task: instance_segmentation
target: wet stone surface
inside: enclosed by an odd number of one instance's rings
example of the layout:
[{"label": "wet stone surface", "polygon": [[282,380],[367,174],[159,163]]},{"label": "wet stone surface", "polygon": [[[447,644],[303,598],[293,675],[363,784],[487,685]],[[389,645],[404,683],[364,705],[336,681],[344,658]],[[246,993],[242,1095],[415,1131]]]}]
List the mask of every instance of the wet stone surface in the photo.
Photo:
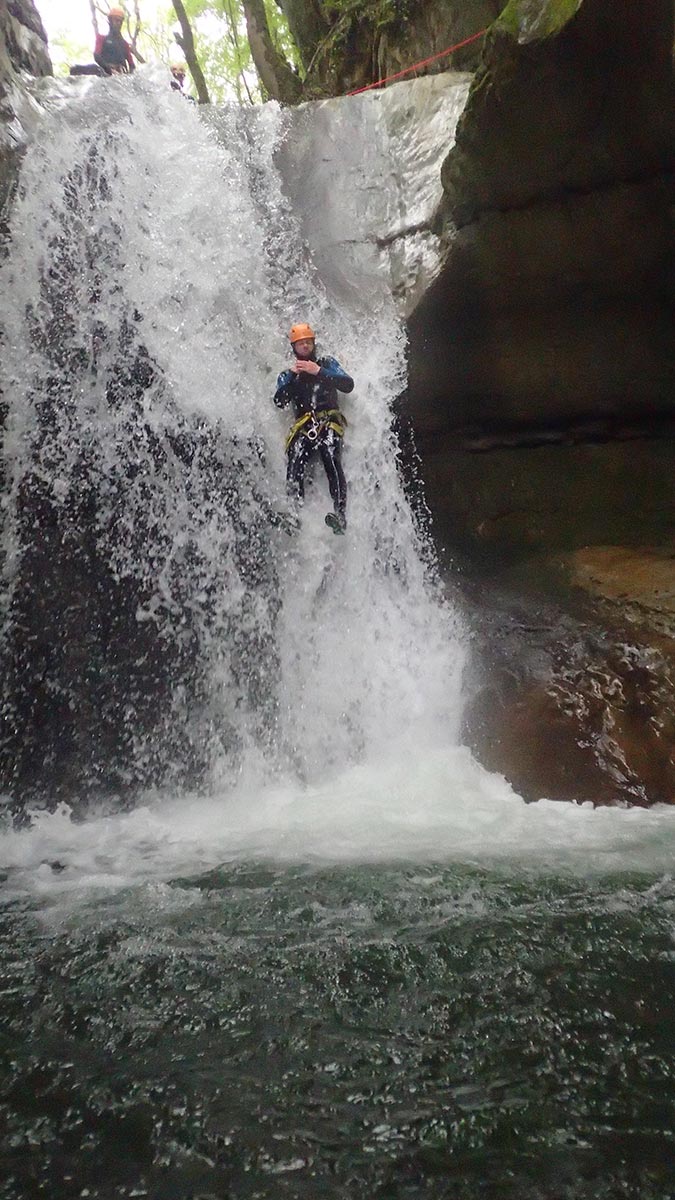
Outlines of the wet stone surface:
[{"label": "wet stone surface", "polygon": [[[480,584],[481,606],[477,601],[476,582],[463,585],[464,603],[473,629],[474,656],[469,688],[471,694],[465,715],[465,737],[486,767],[503,773],[521,795],[532,801],[542,797],[595,804],[653,805],[675,803],[675,641],[671,635],[672,617],[662,597],[660,608],[649,607],[627,572],[615,566],[630,558],[642,564],[646,555],[625,551],[609,556],[599,546],[576,555],[521,564],[495,584]],[[601,577],[600,568],[610,561],[620,575]]]}]

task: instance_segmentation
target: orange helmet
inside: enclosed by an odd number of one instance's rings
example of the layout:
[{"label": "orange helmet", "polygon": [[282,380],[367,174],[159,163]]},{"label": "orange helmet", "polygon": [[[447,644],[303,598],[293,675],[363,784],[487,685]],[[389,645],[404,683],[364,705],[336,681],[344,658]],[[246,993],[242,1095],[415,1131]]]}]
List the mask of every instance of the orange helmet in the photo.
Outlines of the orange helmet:
[{"label": "orange helmet", "polygon": [[310,325],[305,323],[300,323],[292,325],[289,335],[289,339],[292,345],[299,340],[310,339],[314,340],[316,335],[314,331]]},{"label": "orange helmet", "polygon": [[119,7],[111,7],[108,12],[108,19],[124,21],[126,15],[123,9]]}]

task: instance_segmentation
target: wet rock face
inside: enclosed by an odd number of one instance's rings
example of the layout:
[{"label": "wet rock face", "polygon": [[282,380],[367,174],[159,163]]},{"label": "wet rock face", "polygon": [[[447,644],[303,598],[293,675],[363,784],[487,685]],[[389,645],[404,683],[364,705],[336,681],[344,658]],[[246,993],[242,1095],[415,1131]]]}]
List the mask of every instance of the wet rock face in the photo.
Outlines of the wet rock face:
[{"label": "wet rock face", "polygon": [[[503,7],[501,0],[427,0],[423,3],[408,4],[405,18],[398,27],[382,29],[377,45],[377,72],[383,77],[393,74],[471,37],[494,21]],[[433,71],[445,69],[450,64],[454,70],[470,70],[476,67],[480,59],[480,44],[473,43],[456,51],[453,56],[429,67]]]},{"label": "wet rock face", "polygon": [[445,163],[443,177],[450,214],[458,225],[464,225],[488,210],[510,211],[565,191],[586,193],[654,175],[673,166],[672,55],[673,6],[670,0],[653,0],[645,9],[625,0],[614,0],[609,9],[605,0],[537,0],[511,0],[493,28],[455,146]]},{"label": "wet rock face", "polygon": [[0,5],[0,43],[2,47],[2,63],[0,78],[8,71],[25,71],[36,76],[51,74],[51,63],[48,52],[46,35],[41,18],[32,0],[4,0]]},{"label": "wet rock face", "polygon": [[[284,0],[280,5],[286,15],[307,74],[302,95],[307,99],[341,95],[407,69],[471,37],[493,22],[503,7],[502,0],[366,0],[356,5],[337,5],[330,0]],[[480,43],[472,43],[457,49],[450,63],[455,70],[474,70],[480,58]],[[436,73],[446,69],[451,60],[441,59],[421,68],[416,74]]]},{"label": "wet rock face", "polygon": [[[440,174],[444,146],[466,102],[471,76],[465,73],[451,72],[402,83],[357,97],[303,105],[287,113],[288,133],[277,160],[291,206],[324,284],[354,312],[371,310],[373,296],[383,277],[387,280],[403,315],[410,312],[438,271],[440,239],[432,226],[442,197]],[[368,171],[363,166],[364,146],[368,155]]]},{"label": "wet rock face", "polygon": [[480,584],[466,584],[476,650],[464,735],[484,765],[504,774],[524,797],[610,804],[675,803],[675,628],[672,612],[675,454],[674,249],[673,5],[659,0],[645,8],[623,0],[512,0],[492,31],[444,170],[444,265],[410,319],[410,387],[408,400],[437,540],[451,558],[480,574]]},{"label": "wet rock face", "polygon": [[[427,495],[442,541],[484,556],[486,527],[495,535],[499,513],[520,511],[520,519],[502,523],[503,535],[490,538],[494,561],[533,549],[615,540],[614,514],[635,508],[636,487],[631,487],[631,451],[615,446],[627,424],[641,441],[638,470],[654,474],[656,493],[674,465],[671,421],[675,394],[673,224],[675,146],[672,57],[673,11],[671,0],[657,0],[646,9],[623,0],[609,6],[602,0],[513,0],[492,30],[444,171],[444,267],[410,318],[410,387],[408,401],[427,478]],[[588,525],[575,514],[571,524],[557,500],[558,484],[569,493],[568,467],[582,492],[601,491],[601,479],[607,480],[607,502],[585,506]],[[546,456],[531,453],[531,444],[548,440],[588,449],[560,454],[550,488],[539,472]],[[494,484],[472,493],[470,518],[463,511],[476,469],[471,441],[491,438],[494,454],[484,453],[479,472]],[[648,541],[660,536],[659,520],[640,532]],[[537,483],[535,506],[527,480]],[[518,503],[521,482],[528,494]]]},{"label": "wet rock face", "polygon": [[[648,806],[655,803],[675,804],[675,554],[669,549],[629,552],[617,547],[597,547],[572,556],[540,563],[536,588],[520,574],[503,590],[481,588],[481,608],[473,610],[477,651],[470,699],[465,716],[465,737],[486,767],[502,773],[526,799],[548,798],[567,801]],[[546,576],[549,586],[541,588],[541,578]]]},{"label": "wet rock face", "polygon": [[20,152],[24,139],[23,126],[35,105],[29,98],[22,81],[22,73],[37,76],[52,74],[45,30],[38,12],[31,0],[0,0],[0,209],[8,193],[15,170],[16,155]]},{"label": "wet rock face", "polygon": [[438,431],[426,457],[424,479],[427,496],[431,497],[437,542],[454,561],[492,574],[506,564],[544,553],[569,552],[588,545],[607,543],[635,547],[672,538],[675,520],[673,475],[675,452],[675,422],[642,419],[631,423],[605,419],[592,422],[571,422],[565,430],[520,430],[510,435],[480,431],[457,433]]},{"label": "wet rock face", "polygon": [[408,402],[437,541],[450,558],[469,569],[466,594],[476,650],[464,736],[486,767],[502,772],[524,797],[641,805],[675,802],[675,626],[672,609],[675,451],[674,197],[673,8],[670,0],[639,7],[625,0],[512,0],[494,26],[443,171],[444,263],[410,319],[410,374]]}]

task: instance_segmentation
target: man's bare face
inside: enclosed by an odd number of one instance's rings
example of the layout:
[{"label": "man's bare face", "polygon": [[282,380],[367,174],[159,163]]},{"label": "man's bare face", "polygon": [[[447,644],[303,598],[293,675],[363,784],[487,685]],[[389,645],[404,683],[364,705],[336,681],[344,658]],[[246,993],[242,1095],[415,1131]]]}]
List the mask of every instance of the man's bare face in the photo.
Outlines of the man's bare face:
[{"label": "man's bare face", "polygon": [[313,339],[301,339],[293,343],[293,350],[296,356],[301,359],[309,358],[313,351],[315,343]]}]

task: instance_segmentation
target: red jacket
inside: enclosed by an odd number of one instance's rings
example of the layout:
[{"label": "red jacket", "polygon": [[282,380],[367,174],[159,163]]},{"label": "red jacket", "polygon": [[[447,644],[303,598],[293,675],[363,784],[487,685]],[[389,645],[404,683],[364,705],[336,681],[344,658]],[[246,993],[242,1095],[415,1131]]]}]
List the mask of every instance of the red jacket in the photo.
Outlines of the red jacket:
[{"label": "red jacket", "polygon": [[94,53],[94,58],[103,68],[110,67],[117,67],[132,71],[136,68],[132,53],[131,47],[121,35],[108,33],[97,35]]}]

